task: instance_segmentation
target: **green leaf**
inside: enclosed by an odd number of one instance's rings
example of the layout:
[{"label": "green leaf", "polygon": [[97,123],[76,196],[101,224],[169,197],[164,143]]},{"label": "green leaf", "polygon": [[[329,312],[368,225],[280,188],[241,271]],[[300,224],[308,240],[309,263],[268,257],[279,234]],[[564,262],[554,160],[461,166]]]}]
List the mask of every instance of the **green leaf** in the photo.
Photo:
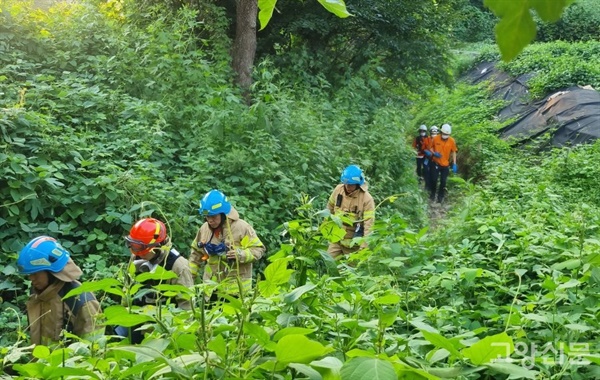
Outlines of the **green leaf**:
[{"label": "green leaf", "polygon": [[126,327],[131,327],[148,322],[153,321],[153,318],[147,315],[143,314],[130,314],[124,306],[118,305],[113,305],[105,309],[104,312],[106,319],[105,325],[120,325]]},{"label": "green leaf", "polygon": [[463,357],[461,354],[452,342],[440,334],[432,332],[425,330],[420,330],[425,339],[426,339],[430,342],[435,346],[439,348],[443,348],[449,351],[453,355],[459,358]]},{"label": "green leaf", "polygon": [[275,343],[271,340],[269,335],[262,326],[248,322],[244,324],[244,332],[255,339],[257,344],[269,350],[269,351],[273,351],[275,347]]},{"label": "green leaf", "polygon": [[219,335],[218,335],[210,341],[208,342],[207,347],[218,355],[221,359],[226,359],[227,355],[227,344],[224,338],[220,333]]},{"label": "green leaf", "polygon": [[50,352],[49,348],[43,345],[36,345],[32,353],[33,357],[40,359],[44,359],[50,356]]},{"label": "green leaf", "polygon": [[352,15],[347,11],[345,4],[343,0],[318,0],[319,3],[328,11],[332,13],[341,18],[345,18]]},{"label": "green leaf", "polygon": [[376,298],[373,302],[374,304],[381,305],[395,305],[399,303],[401,299],[399,295],[394,293],[392,293]]},{"label": "green leaf", "polygon": [[320,343],[309,339],[303,335],[295,334],[297,335],[288,335],[279,340],[275,349],[275,353],[277,360],[283,363],[303,363],[308,364],[313,360],[325,355],[333,350],[333,348],[324,346]]},{"label": "green leaf", "polygon": [[391,363],[376,358],[364,357],[357,357],[346,362],[342,367],[340,372],[342,380],[396,380],[398,377]]},{"label": "green leaf", "polygon": [[263,30],[268,24],[271,18],[276,5],[277,0],[258,0],[258,7],[260,11],[258,16],[260,24],[260,29],[258,30]]},{"label": "green leaf", "polygon": [[44,379],[53,379],[58,378],[62,379],[69,378],[84,378],[101,379],[97,374],[93,372],[83,368],[63,367],[47,367],[44,371]]},{"label": "green leaf", "polygon": [[473,364],[480,365],[491,362],[497,359],[506,357],[512,354],[514,350],[514,345],[512,340],[505,332],[495,335],[486,337],[469,347],[462,350],[461,352],[466,358],[470,359]]},{"label": "green leaf", "polygon": [[264,272],[265,280],[258,283],[258,287],[261,294],[266,297],[268,297],[276,293],[279,285],[287,283],[294,272],[294,270],[286,268],[291,258],[285,258],[281,258],[274,261],[266,267]]},{"label": "green leaf", "polygon": [[283,258],[275,261],[266,267],[264,273],[266,280],[278,285],[281,284],[287,283],[294,271],[287,268],[290,258]]},{"label": "green leaf", "polygon": [[48,224],[48,230],[51,232],[55,233],[59,232],[59,227],[57,223],[53,221]]},{"label": "green leaf", "polygon": [[305,364],[295,363],[291,363],[290,362],[289,367],[294,369],[298,372],[307,377],[304,377],[309,380],[322,380],[323,378],[321,374],[316,370]]},{"label": "green leaf", "polygon": [[528,45],[535,37],[536,33],[536,28],[535,23],[529,12],[529,5],[527,1],[484,0],[484,4],[494,12],[501,19],[496,26],[495,31],[497,41],[503,60],[510,61],[520,53],[524,47]]},{"label": "green leaf", "polygon": [[339,359],[335,357],[330,356],[319,360],[313,361],[310,364],[311,366],[321,368],[325,368],[330,369],[335,371],[339,371],[343,365],[343,363]]},{"label": "green leaf", "polygon": [[573,2],[570,0],[529,0],[532,6],[540,17],[543,20],[547,22],[555,22],[559,20],[563,11],[570,2]]},{"label": "green leaf", "polygon": [[344,238],[346,234],[346,230],[338,225],[335,221],[331,220],[326,220],[319,226],[319,230],[326,239],[331,242],[338,242]]},{"label": "green leaf", "polygon": [[587,325],[579,324],[575,323],[571,323],[569,324],[565,324],[564,327],[569,328],[567,329],[572,330],[580,332],[584,332],[588,331],[595,330],[595,328]]},{"label": "green leaf", "polygon": [[35,363],[19,364],[14,364],[13,369],[21,374],[31,378],[44,378],[43,373],[44,369],[47,367],[44,363],[36,362]]},{"label": "green leaf", "polygon": [[273,340],[277,342],[278,341],[282,338],[289,335],[307,335],[312,333],[317,330],[313,329],[306,328],[300,327],[287,327],[280,330],[274,335]]},{"label": "green leaf", "polygon": [[[108,288],[112,288],[112,290],[117,291],[124,295],[121,289],[122,285],[119,281],[113,278],[106,278],[98,281],[84,282],[78,287],[73,289],[67,293],[63,299],[86,292],[107,291]],[[114,291],[110,293],[115,294]]]},{"label": "green leaf", "polygon": [[299,299],[302,295],[310,291],[316,287],[315,283],[314,285],[309,283],[294,289],[293,291],[284,296],[284,302],[288,304],[292,303]]},{"label": "green leaf", "polygon": [[509,379],[510,378],[522,378],[535,379],[539,371],[530,370],[522,366],[519,366],[511,363],[505,362],[499,362],[490,363],[484,364],[488,367],[496,371],[501,373],[510,375]]},{"label": "green leaf", "polygon": [[143,283],[149,280],[156,280],[163,281],[178,278],[177,274],[171,271],[168,271],[161,266],[156,266],[153,272],[148,272],[139,274],[135,276],[135,282]]}]

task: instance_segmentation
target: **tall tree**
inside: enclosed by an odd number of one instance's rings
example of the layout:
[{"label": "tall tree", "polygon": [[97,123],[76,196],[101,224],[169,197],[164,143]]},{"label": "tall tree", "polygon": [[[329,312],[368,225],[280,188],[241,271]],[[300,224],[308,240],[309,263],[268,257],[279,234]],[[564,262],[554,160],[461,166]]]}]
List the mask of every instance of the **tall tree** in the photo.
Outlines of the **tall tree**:
[{"label": "tall tree", "polygon": [[256,52],[257,38],[256,33],[258,4],[257,0],[236,0],[236,27],[235,36],[232,53],[232,65],[237,77],[237,82],[244,90],[248,90],[252,82],[252,69]]}]

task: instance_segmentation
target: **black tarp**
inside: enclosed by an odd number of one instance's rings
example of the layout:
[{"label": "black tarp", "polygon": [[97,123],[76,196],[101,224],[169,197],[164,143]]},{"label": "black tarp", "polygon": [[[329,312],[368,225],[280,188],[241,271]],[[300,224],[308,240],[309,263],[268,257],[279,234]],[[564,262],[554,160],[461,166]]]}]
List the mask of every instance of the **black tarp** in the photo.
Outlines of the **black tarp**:
[{"label": "black tarp", "polygon": [[482,81],[489,81],[493,90],[493,96],[508,101],[508,105],[499,112],[498,116],[500,120],[516,119],[500,131],[501,138],[508,139],[514,139],[518,142],[523,143],[548,132],[552,134],[550,141],[553,146],[575,145],[592,141],[600,137],[600,93],[591,87],[573,87],[553,93],[541,100],[533,102],[529,100],[527,80],[533,76],[529,74],[514,78],[496,69],[495,63],[487,62],[479,65],[465,78],[472,83],[478,83]]}]

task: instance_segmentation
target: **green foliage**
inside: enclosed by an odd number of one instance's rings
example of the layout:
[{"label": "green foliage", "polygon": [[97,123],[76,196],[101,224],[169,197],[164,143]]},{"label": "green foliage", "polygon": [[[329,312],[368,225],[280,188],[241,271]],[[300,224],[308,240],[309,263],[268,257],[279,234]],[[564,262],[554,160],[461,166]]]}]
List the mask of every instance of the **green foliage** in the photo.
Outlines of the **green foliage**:
[{"label": "green foliage", "polygon": [[600,87],[600,69],[593,63],[600,59],[600,42],[594,41],[571,43],[558,41],[550,43],[531,45],[513,61],[507,63],[503,63],[498,66],[501,70],[507,71],[515,77],[527,73],[536,74],[527,82],[533,99],[545,96],[553,91],[579,85],[579,86],[590,85],[595,88]]},{"label": "green foliage", "polygon": [[498,20],[489,10],[478,6],[475,1],[464,1],[459,11],[453,18],[453,24],[452,33],[455,39],[462,42],[468,42],[493,41],[494,36],[493,34],[494,26]]},{"label": "green foliage", "polygon": [[257,57],[271,57],[278,67],[286,67],[285,76],[289,75],[291,80],[302,83],[306,81],[314,82],[323,77],[336,88],[347,83],[348,78],[359,76],[363,68],[376,72],[378,77],[383,77],[406,85],[414,91],[423,91],[432,84],[449,83],[450,74],[447,68],[451,59],[448,49],[447,33],[451,26],[457,0],[437,1],[435,7],[426,2],[402,0],[394,1],[362,0],[348,4],[348,11],[354,16],[344,19],[340,19],[323,11],[315,2],[300,2],[293,0],[280,1],[283,12],[272,19],[268,27],[259,34]]},{"label": "green foliage", "polygon": [[536,32],[536,26],[529,9],[533,8],[542,20],[549,22],[554,22],[559,19],[564,8],[571,4],[575,0],[543,0],[521,1],[484,0],[484,4],[497,16],[501,19],[496,28],[496,39],[504,60],[509,61],[518,55],[524,47],[528,45],[535,38]]},{"label": "green foliage", "polygon": [[565,9],[561,17],[557,22],[553,23],[544,22],[538,17],[534,18],[537,25],[537,35],[536,40],[542,42],[548,42],[558,40],[574,42],[581,41],[598,40],[600,36],[598,32],[600,29],[600,3],[593,0],[578,0]]}]

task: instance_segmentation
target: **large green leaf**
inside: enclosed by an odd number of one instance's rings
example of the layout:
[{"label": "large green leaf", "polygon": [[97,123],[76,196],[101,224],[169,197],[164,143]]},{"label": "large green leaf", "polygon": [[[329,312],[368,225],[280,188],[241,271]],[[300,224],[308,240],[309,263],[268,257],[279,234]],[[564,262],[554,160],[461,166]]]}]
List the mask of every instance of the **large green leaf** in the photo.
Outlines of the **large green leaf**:
[{"label": "large green leaf", "polygon": [[248,322],[243,325],[243,328],[245,333],[252,337],[256,339],[256,343],[267,350],[272,351],[275,349],[275,343],[271,340],[269,335],[262,326]]},{"label": "large green leaf", "polygon": [[306,379],[311,380],[322,380],[323,378],[321,374],[316,370],[305,364],[297,363],[292,363],[288,366],[296,370],[297,372],[302,374],[306,376]]},{"label": "large green leaf", "polygon": [[148,322],[153,320],[153,318],[147,315],[143,314],[130,314],[124,306],[118,305],[107,307],[104,312],[106,319],[105,325],[118,325],[126,327],[132,327],[143,323]]},{"label": "large green leaf", "polygon": [[334,350],[333,348],[324,346],[320,343],[309,339],[303,335],[295,334],[297,335],[288,335],[279,340],[275,349],[276,357],[279,362],[286,363],[302,363],[307,364],[316,359]]},{"label": "large green leaf", "polygon": [[574,1],[572,0],[516,0],[512,1],[502,0],[484,0],[484,5],[488,7],[493,13],[501,19],[496,26],[496,38],[503,60],[508,61],[517,56],[522,50],[526,46],[535,38],[536,32],[536,26],[530,12],[533,7],[543,20],[548,21],[555,21],[559,19],[565,7]]},{"label": "large green leaf", "polygon": [[259,14],[258,16],[260,24],[260,30],[264,29],[267,25],[272,17],[273,11],[274,11],[277,0],[258,0]]},{"label": "large green leaf", "polygon": [[460,358],[462,356],[455,345],[449,340],[440,334],[432,332],[425,330],[421,330],[421,332],[425,338],[434,345],[439,348],[443,348],[449,351],[453,355]]},{"label": "large green leaf", "polygon": [[299,299],[302,295],[310,291],[316,287],[315,283],[314,285],[309,283],[294,289],[293,291],[289,293],[284,296],[284,301],[288,304],[292,303]]},{"label": "large green leaf", "polygon": [[113,290],[109,293],[115,294],[117,291],[121,296],[124,295],[123,291],[121,290],[122,284],[117,280],[113,278],[107,278],[97,281],[84,282],[78,287],[73,289],[67,293],[63,299],[86,292],[108,291],[106,290],[109,289]]},{"label": "large green leaf", "polygon": [[398,377],[391,363],[379,359],[368,357],[358,357],[350,360],[343,365],[340,372],[342,380],[396,380]]},{"label": "large green leaf", "polygon": [[531,370],[521,366],[506,362],[497,362],[491,363],[484,364],[488,367],[496,371],[501,373],[510,375],[510,378],[516,379],[519,378],[535,379],[538,373],[538,371]]},{"label": "large green leaf", "polygon": [[488,363],[500,358],[504,358],[511,355],[514,350],[514,345],[512,339],[505,332],[495,335],[486,337],[469,347],[462,350],[461,352],[466,358],[470,359],[473,364],[480,365]]},{"label": "large green leaf", "polygon": [[327,10],[332,13],[341,18],[345,18],[352,15],[347,11],[344,0],[318,0],[319,3]]},{"label": "large green leaf", "polygon": [[560,19],[564,9],[576,0],[529,0],[532,6],[540,17],[543,20],[547,22],[554,22]]},{"label": "large green leaf", "polygon": [[338,242],[344,238],[346,234],[346,230],[338,225],[334,220],[330,219],[325,221],[319,226],[319,230],[326,239],[331,242]]},{"label": "large green leaf", "polygon": [[315,332],[315,329],[312,329],[300,327],[287,327],[280,330],[273,336],[273,340],[277,342],[278,341],[284,337],[290,335],[307,335],[312,333]]}]

